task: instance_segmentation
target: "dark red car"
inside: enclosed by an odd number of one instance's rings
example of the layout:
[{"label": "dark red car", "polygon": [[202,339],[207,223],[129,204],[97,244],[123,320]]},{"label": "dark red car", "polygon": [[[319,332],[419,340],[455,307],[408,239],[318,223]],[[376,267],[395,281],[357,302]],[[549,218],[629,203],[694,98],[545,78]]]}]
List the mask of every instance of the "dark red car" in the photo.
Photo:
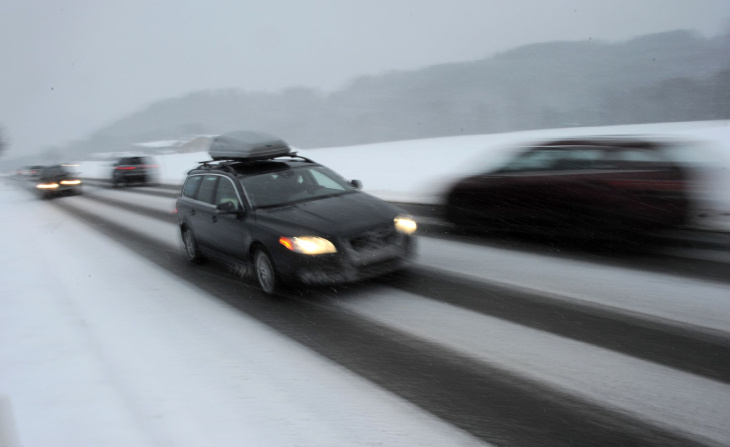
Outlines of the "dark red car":
[{"label": "dark red car", "polygon": [[159,167],[150,157],[144,156],[131,156],[129,157],[123,157],[113,164],[113,169],[111,175],[111,183],[113,187],[128,186],[135,184],[142,185],[156,184],[159,177]]},{"label": "dark red car", "polygon": [[445,206],[446,219],[458,225],[526,230],[551,228],[556,229],[578,229],[639,232],[681,226],[687,222],[690,211],[689,189],[690,171],[670,157],[671,142],[625,137],[598,137],[552,141],[528,147],[498,170],[464,178],[453,185],[446,195]]}]

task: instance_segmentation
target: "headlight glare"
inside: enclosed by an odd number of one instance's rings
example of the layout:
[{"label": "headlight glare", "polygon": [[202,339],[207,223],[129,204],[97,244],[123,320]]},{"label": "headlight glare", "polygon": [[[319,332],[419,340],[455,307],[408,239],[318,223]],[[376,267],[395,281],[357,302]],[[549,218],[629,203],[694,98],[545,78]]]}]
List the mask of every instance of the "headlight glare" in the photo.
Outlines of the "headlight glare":
[{"label": "headlight glare", "polygon": [[395,217],[394,221],[395,227],[398,231],[407,234],[412,234],[417,230],[417,225],[414,219],[409,216],[404,216],[403,215]]},{"label": "headlight glare", "polygon": [[314,255],[332,253],[336,253],[337,251],[334,245],[328,240],[320,237],[308,236],[304,236],[302,237],[280,237],[279,242],[281,244],[288,249],[294,252],[303,254]]}]

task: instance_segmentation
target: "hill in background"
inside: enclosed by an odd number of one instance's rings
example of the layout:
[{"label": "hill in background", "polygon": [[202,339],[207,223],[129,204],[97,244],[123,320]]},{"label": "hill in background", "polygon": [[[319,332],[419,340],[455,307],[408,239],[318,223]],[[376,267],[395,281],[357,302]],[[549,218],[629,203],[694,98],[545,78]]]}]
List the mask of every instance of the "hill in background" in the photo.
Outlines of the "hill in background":
[{"label": "hill in background", "polygon": [[330,93],[304,87],[291,88],[275,93],[260,93],[234,89],[194,92],[182,97],[163,100],[95,132],[87,139],[54,151],[68,158],[81,157],[92,153],[130,150],[132,143],[175,139],[197,134],[215,134],[244,129],[258,130],[278,135],[300,148],[326,147],[410,139],[548,128],[724,119],[730,118],[730,33],[706,39],[686,30],[644,36],[620,43],[592,41],[542,43],[525,46],[477,61],[430,66],[419,70],[393,72],[357,78],[344,88]]}]

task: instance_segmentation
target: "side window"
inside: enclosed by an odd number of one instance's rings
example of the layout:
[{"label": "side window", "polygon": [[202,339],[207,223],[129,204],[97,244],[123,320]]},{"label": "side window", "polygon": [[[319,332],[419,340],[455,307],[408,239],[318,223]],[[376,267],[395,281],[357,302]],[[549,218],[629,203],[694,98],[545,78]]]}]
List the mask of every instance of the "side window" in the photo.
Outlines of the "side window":
[{"label": "side window", "polygon": [[519,172],[542,171],[548,170],[552,168],[555,162],[561,155],[563,151],[555,149],[534,149],[534,150],[524,153],[514,159],[500,170],[504,172]]},{"label": "side window", "polygon": [[200,184],[203,178],[202,176],[199,175],[195,176],[189,177],[186,181],[182,191],[182,196],[190,198],[194,198]]},{"label": "side window", "polygon": [[346,190],[342,186],[332,179],[321,172],[320,172],[313,169],[309,171],[317,184],[328,189],[339,190],[339,191]]},{"label": "side window", "polygon": [[210,204],[214,204],[214,200],[216,189],[216,183],[218,182],[219,176],[211,175],[204,176],[199,188],[197,196],[197,200]]},{"label": "side window", "polygon": [[236,192],[235,187],[232,181],[227,178],[220,178],[218,184],[215,202],[216,205],[226,202],[230,202],[234,204],[237,209],[240,207],[238,196]]},{"label": "side window", "polygon": [[628,148],[611,151],[608,157],[612,162],[623,169],[650,169],[668,166],[668,162],[660,154],[655,151],[651,151],[633,148]]},{"label": "side window", "polygon": [[551,170],[583,170],[596,169],[598,161],[601,159],[602,155],[600,151],[594,148],[580,147],[576,147],[569,150],[561,151],[560,157],[556,159],[556,160]]}]

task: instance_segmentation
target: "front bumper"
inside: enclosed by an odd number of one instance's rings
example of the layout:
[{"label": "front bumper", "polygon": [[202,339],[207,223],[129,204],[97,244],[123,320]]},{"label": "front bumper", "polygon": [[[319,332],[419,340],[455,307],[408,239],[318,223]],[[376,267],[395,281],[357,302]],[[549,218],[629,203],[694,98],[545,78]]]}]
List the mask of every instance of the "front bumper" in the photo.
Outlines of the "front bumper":
[{"label": "front bumper", "polygon": [[336,284],[353,282],[375,277],[403,269],[411,263],[415,250],[415,242],[413,237],[399,234],[397,239],[394,243],[378,247],[357,250],[347,245],[338,244],[338,253],[330,255],[309,256],[293,253],[286,254],[287,260],[277,267],[283,276],[308,285],[319,285]]}]

